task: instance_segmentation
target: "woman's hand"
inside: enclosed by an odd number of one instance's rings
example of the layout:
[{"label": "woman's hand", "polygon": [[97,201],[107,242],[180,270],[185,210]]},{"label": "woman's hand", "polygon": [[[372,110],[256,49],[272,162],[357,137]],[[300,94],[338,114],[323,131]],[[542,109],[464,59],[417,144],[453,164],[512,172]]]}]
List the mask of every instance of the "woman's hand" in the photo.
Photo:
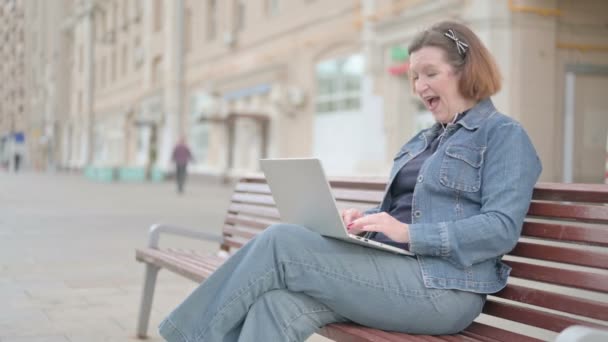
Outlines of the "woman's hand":
[{"label": "woman's hand", "polygon": [[406,243],[410,242],[409,231],[409,226],[406,224],[399,221],[384,211],[379,213],[360,217],[350,222],[351,223],[346,225],[350,233],[365,231],[376,232],[381,232],[394,241],[402,243]]},{"label": "woman's hand", "polygon": [[[358,210],[353,208],[349,208],[342,211],[341,215],[343,220],[344,224],[348,227],[349,224],[355,220],[360,218],[363,217],[363,213]],[[349,229],[348,228],[348,232],[356,235],[362,232],[361,230]]]},{"label": "woman's hand", "polygon": [[358,210],[353,208],[348,208],[350,209],[346,209],[341,212],[342,219],[345,225],[349,224],[353,221],[359,218],[363,217],[363,213]]}]

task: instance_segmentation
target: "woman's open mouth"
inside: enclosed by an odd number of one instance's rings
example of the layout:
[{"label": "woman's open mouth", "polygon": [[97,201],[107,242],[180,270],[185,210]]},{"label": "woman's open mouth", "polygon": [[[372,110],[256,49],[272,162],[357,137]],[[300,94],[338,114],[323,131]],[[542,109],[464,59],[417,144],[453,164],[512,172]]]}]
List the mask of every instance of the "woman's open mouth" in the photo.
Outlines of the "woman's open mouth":
[{"label": "woman's open mouth", "polygon": [[432,112],[434,112],[437,107],[439,103],[440,97],[436,96],[430,96],[424,98],[424,102],[427,108]]}]

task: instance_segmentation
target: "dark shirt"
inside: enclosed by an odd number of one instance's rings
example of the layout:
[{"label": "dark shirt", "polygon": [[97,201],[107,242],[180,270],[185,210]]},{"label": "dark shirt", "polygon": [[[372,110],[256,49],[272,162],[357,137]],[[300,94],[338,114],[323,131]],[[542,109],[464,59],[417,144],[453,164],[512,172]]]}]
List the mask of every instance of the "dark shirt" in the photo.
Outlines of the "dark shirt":
[{"label": "dark shirt", "polygon": [[[441,140],[441,134],[437,134],[433,140],[429,142],[429,144],[425,150],[406,163],[396,175],[390,187],[389,191],[392,199],[388,213],[399,221],[407,224],[411,224],[413,194],[419,172],[423,164],[429,157],[435,153]],[[401,248],[408,249],[408,243],[399,243],[392,240],[383,233],[379,232],[371,235],[371,238],[377,241]],[[455,122],[459,121],[467,113],[465,112],[458,116]]]}]

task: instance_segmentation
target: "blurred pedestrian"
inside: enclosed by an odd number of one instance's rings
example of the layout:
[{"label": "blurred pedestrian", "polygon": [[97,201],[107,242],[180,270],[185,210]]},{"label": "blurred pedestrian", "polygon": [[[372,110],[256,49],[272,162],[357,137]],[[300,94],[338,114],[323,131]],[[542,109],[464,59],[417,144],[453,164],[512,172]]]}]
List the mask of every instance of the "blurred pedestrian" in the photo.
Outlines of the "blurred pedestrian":
[{"label": "blurred pedestrian", "polygon": [[19,172],[21,161],[21,157],[20,153],[15,153],[14,156],[14,172],[17,173]]},{"label": "blurred pedestrian", "polygon": [[185,137],[181,137],[174,149],[173,148],[172,159],[176,166],[176,174],[177,190],[179,194],[183,193],[187,172],[187,166],[190,161],[192,161],[192,155],[186,143]]}]

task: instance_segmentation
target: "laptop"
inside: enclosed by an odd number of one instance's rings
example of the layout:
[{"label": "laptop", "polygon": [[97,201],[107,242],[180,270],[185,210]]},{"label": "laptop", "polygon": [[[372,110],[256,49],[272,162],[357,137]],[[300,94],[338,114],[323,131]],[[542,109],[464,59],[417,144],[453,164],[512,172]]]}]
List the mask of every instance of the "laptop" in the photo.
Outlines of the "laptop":
[{"label": "laptop", "polygon": [[406,255],[414,255],[410,251],[353,234],[348,233],[336,204],[335,200],[319,159],[313,158],[290,158],[286,159],[260,159],[261,167],[271,191],[282,222],[300,225],[325,236],[360,245]]}]

